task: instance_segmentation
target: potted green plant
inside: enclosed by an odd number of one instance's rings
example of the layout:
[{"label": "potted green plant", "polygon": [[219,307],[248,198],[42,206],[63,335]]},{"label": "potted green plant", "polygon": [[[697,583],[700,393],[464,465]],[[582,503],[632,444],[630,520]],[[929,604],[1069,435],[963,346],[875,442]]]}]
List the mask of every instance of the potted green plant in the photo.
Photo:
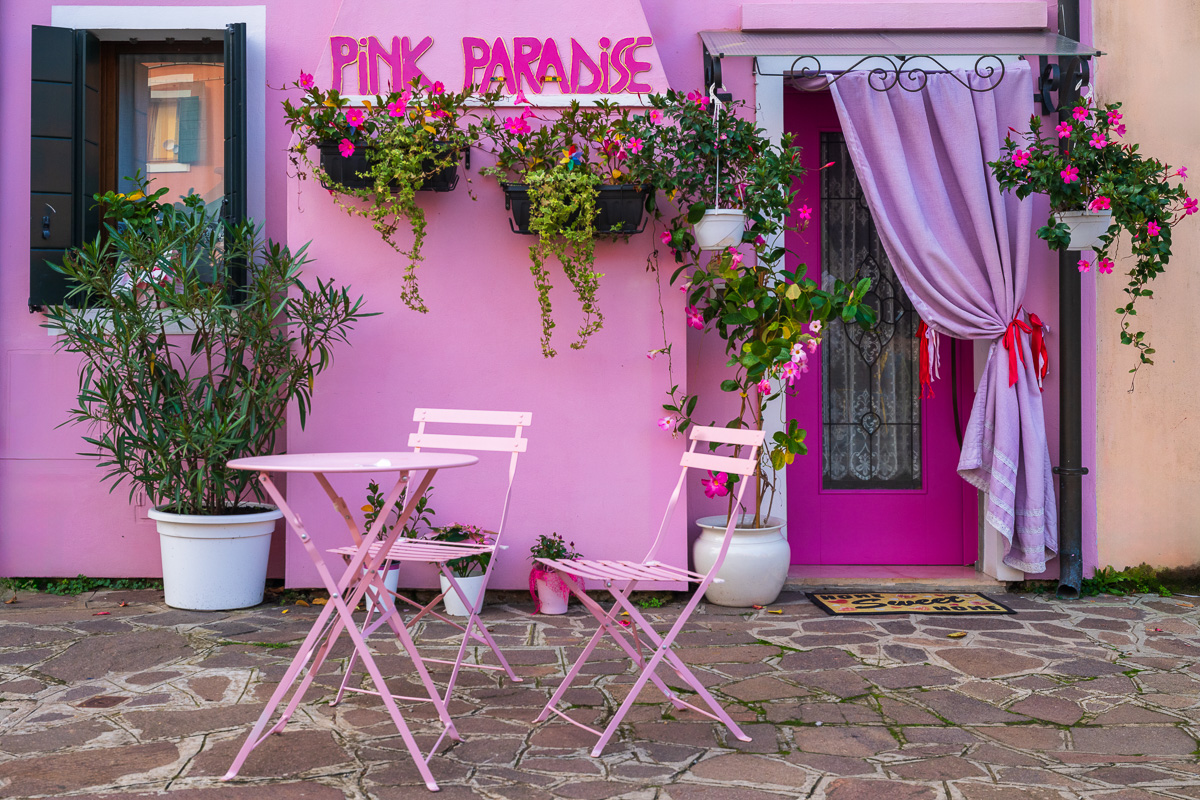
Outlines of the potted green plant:
[{"label": "potted green plant", "polygon": [[578,558],[581,554],[576,551],[574,542],[566,543],[562,536],[555,532],[548,536],[540,533],[530,550],[530,556],[534,561],[530,574],[529,589],[535,603],[535,613],[554,615],[566,613],[570,595],[567,583],[583,586],[580,579],[538,563],[537,558],[564,560]]},{"label": "potted green plant", "polygon": [[[491,552],[487,552],[455,559],[445,562],[470,602],[478,604],[485,584],[485,575],[491,560]],[[473,525],[456,523],[451,525],[433,529],[428,538],[434,541],[455,542],[490,543],[494,538],[494,533]],[[439,574],[440,589],[445,595],[443,599],[447,615],[464,617],[469,615],[469,611],[458,594],[454,591],[445,575]]]},{"label": "potted green plant", "polygon": [[[428,311],[420,294],[416,270],[421,261],[427,221],[416,194],[421,191],[450,191],[458,185],[458,162],[469,149],[467,130],[460,126],[473,91],[447,92],[440,81],[427,86],[415,79],[403,92],[393,91],[357,107],[335,90],[322,90],[313,84],[311,75],[303,73],[293,86],[305,92],[297,104],[286,98],[283,104],[288,124],[295,137],[289,156],[301,179],[312,175],[330,191],[335,202],[347,213],[366,217],[385,242],[407,259],[400,297],[408,308],[423,313]],[[407,249],[395,240],[395,234],[402,222],[406,222],[413,238]],[[313,161],[314,148],[320,156]]]},{"label": "potted green plant", "polygon": [[333,349],[366,314],[345,289],[319,279],[312,290],[299,279],[305,254],[259,238],[260,229],[249,223],[233,226],[221,223],[194,194],[177,207],[161,202],[166,188],[150,194],[139,174],[136,193],[96,195],[106,220],[103,234],[67,255],[56,268],[72,285],[66,304],[49,309],[45,325],[57,336],[57,349],[81,356],[78,403],[70,412],[71,421],[89,426],[84,439],[114,488],[126,482],[149,498],[160,532],[166,602],[174,607],[204,610],[239,608],[262,602],[270,538],[280,510],[251,501],[262,496],[253,473],[225,468],[231,459],[273,453],[290,404],[295,402],[302,427],[310,410],[314,379],[331,363]]},{"label": "potted green plant", "polygon": [[[361,508],[364,513],[364,530],[369,530],[381,514],[385,515],[378,537],[382,541],[386,539],[388,533],[394,528],[402,509],[402,500],[397,500],[389,510],[384,508],[386,497],[378,483],[373,480],[368,483],[366,502]],[[432,517],[437,513],[429,505],[433,488],[431,485],[418,500],[408,523],[400,535],[407,538],[417,538],[422,535],[421,530],[432,531]],[[391,592],[396,592],[399,586],[401,562],[395,561],[386,561],[379,573],[384,580],[385,587]],[[369,596],[366,601],[368,611],[375,611],[373,600]]]},{"label": "potted green plant", "polygon": [[1175,168],[1141,153],[1137,144],[1122,143],[1126,130],[1120,103],[1095,105],[1087,98],[1072,110],[1071,119],[1058,123],[1052,135],[1043,133],[1041,117],[1033,116],[1029,131],[1019,134],[1022,144],[1007,136],[1001,158],[989,164],[1001,188],[1024,198],[1035,193],[1044,194],[1050,202],[1051,218],[1037,232],[1055,250],[1091,249],[1095,257],[1078,261],[1079,271],[1088,272],[1094,264],[1100,273],[1113,273],[1118,242],[1124,232],[1130,236],[1133,263],[1127,274],[1127,303],[1116,311],[1121,315],[1121,341],[1136,348],[1140,359],[1131,372],[1135,372],[1143,364],[1153,364],[1153,350],[1143,332],[1131,329],[1137,299],[1154,295],[1146,285],[1164,271],[1170,258],[1173,226],[1197,211],[1198,204],[1175,179],[1186,179],[1186,167]]},{"label": "potted green plant", "polygon": [[[786,268],[783,234],[804,224],[810,212],[807,208],[794,209],[798,182],[804,174],[799,150],[788,137],[775,144],[751,121],[737,116],[738,103],[718,109],[715,127],[701,95],[671,92],[649,98],[654,110],[635,119],[653,165],[649,180],[665,190],[668,202],[658,208],[666,226],[660,238],[678,264],[670,282],[683,281],[687,324],[694,329],[714,331],[724,343],[731,373],[719,387],[738,398],[738,412],[725,426],[760,431],[764,426],[764,403],[795,390],[820,342],[823,328],[831,319],[869,327],[875,323],[876,311],[864,301],[871,282],[865,278],[852,285],[839,280],[824,288],[806,274],[806,267]],[[738,606],[772,603],[786,580],[789,550],[782,533],[784,519],[772,516],[767,494],[774,500],[774,474],[806,452],[805,433],[794,419],[786,419],[768,440],[755,475],[752,508],[731,508],[737,476],[713,472],[701,480],[708,498],[729,497],[727,515],[699,520],[702,532],[692,551],[697,570],[706,571],[714,562],[729,514],[741,515],[718,582],[709,587],[705,597],[716,604]],[[721,176],[723,195],[728,190],[740,196],[747,224],[735,244],[705,255],[688,228],[706,209],[710,192],[715,197],[714,174],[699,155],[719,148],[737,169]],[[691,426],[697,398],[672,386],[659,426],[675,435]],[[669,341],[651,355],[671,352]]]},{"label": "potted green plant", "polygon": [[646,183],[642,140],[631,133],[628,111],[603,100],[587,110],[575,102],[550,119],[537,115],[523,98],[524,109],[504,115],[497,110],[498,96],[492,95],[483,104],[491,113],[472,126],[471,138],[495,155],[497,163],[480,171],[497,179],[504,193],[513,231],[537,236],[530,248],[530,266],[538,296],[542,327],[541,347],[545,358],[557,355],[550,342],[554,324],[550,295],[551,285],[547,263],[552,256],[559,261],[580,303],[584,317],[571,348],[582,349],[592,335],[602,329],[604,318],[596,302],[600,276],[594,269],[596,235],[626,236],[640,232],[643,208],[652,191]]}]

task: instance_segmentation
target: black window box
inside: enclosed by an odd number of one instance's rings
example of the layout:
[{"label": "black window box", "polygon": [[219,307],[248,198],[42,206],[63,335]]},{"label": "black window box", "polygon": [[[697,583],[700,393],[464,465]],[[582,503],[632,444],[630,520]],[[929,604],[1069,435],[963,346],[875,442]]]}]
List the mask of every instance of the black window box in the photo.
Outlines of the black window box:
[{"label": "black window box", "polygon": [[[649,186],[628,184],[624,185],[603,185],[599,187],[596,205],[595,231],[599,235],[626,235],[640,233],[645,229],[642,223],[646,203],[653,189]],[[505,206],[511,213],[510,228],[517,234],[533,234],[529,227],[531,204],[527,185],[505,183],[501,185],[505,195]]]},{"label": "black window box", "polygon": [[[371,147],[360,144],[356,145],[353,153],[348,157],[342,156],[337,142],[322,142],[317,145],[320,152],[320,165],[334,184],[349,189],[371,189],[375,184],[370,175],[370,164],[368,157]],[[459,180],[458,163],[453,163],[430,175],[418,188],[419,191],[448,192],[456,188]],[[433,168],[433,159],[429,159],[423,165],[426,170]],[[392,187],[397,185],[394,181]]]}]

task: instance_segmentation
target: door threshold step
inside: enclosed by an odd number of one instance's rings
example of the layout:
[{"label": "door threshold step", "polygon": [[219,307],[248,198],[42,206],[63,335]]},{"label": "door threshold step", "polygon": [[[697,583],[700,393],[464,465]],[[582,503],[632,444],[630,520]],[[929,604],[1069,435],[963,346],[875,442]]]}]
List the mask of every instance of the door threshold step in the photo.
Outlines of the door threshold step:
[{"label": "door threshold step", "polygon": [[899,592],[906,591],[1005,592],[1008,584],[979,572],[972,567],[950,566],[830,565],[791,565],[784,591],[870,591]]}]

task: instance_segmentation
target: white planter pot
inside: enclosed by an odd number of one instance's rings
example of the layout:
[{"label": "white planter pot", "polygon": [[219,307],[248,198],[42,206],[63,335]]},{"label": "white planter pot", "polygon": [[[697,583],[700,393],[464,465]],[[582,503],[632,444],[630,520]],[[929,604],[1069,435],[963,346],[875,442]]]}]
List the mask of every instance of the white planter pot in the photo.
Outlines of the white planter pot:
[{"label": "white planter pot", "polygon": [[[465,617],[469,616],[469,612],[456,591],[454,591],[445,575],[439,574],[439,580],[442,592],[446,592],[444,602],[446,613],[451,616]],[[467,577],[456,577],[456,581],[472,604],[477,605],[484,588],[484,574]]]},{"label": "white planter pot", "polygon": [[740,244],[745,226],[745,212],[740,209],[709,209],[704,212],[702,219],[694,225],[694,233],[698,247],[702,250],[719,250]]},{"label": "white planter pot", "polygon": [[[389,568],[378,570],[378,574],[382,577],[385,585],[389,591],[393,592],[397,591],[401,564],[399,562],[392,562]],[[366,594],[366,607],[369,613],[374,616],[376,612],[376,604],[372,599],[370,594]],[[382,597],[383,603],[385,608],[390,608],[396,598],[389,596]]]},{"label": "white planter pot", "polygon": [[[767,520],[768,528],[735,527],[725,559],[715,576],[724,582],[711,584],[705,594],[706,600],[716,605],[735,607],[771,604],[778,596],[786,581],[790,560],[790,546],[781,532],[786,523],[782,518],[771,517]],[[695,569],[702,574],[707,572],[716,561],[724,536],[727,516],[711,516],[697,520],[702,532],[692,547]],[[741,524],[749,524],[753,517],[743,516]]]},{"label": "white planter pot", "polygon": [[557,615],[566,613],[570,596],[570,591],[566,584],[571,578],[558,572],[543,570],[535,581],[538,600],[538,614]]},{"label": "white planter pot", "polygon": [[1095,249],[1101,246],[1100,237],[1106,234],[1112,222],[1112,210],[1105,211],[1077,211],[1059,212],[1054,215],[1056,222],[1065,223],[1070,230],[1070,249],[1075,250]]},{"label": "white planter pot", "polygon": [[171,607],[190,610],[232,610],[261,604],[263,598],[271,537],[283,512],[274,507],[254,504],[264,510],[259,513],[212,516],[174,514],[152,508],[148,517],[156,520],[160,541],[166,603]]}]

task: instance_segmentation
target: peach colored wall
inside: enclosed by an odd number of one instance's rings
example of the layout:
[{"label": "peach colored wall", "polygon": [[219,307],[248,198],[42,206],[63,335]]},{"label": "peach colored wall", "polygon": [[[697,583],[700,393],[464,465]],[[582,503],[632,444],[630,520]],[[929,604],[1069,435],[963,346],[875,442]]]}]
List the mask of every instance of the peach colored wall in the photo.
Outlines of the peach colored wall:
[{"label": "peach colored wall", "polygon": [[[1128,370],[1135,364],[1134,350],[1120,344],[1118,316],[1108,311],[1126,303],[1119,274],[1099,281],[1097,324],[1097,472],[1099,563],[1120,567],[1147,562],[1155,566],[1182,566],[1200,563],[1200,417],[1195,399],[1200,392],[1200,374],[1192,358],[1200,332],[1200,282],[1191,274],[1200,264],[1200,225],[1192,218],[1174,230],[1172,261],[1153,285],[1155,299],[1140,304],[1139,323],[1157,350],[1155,365],[1139,371],[1134,392]],[[1099,60],[1098,95],[1105,102],[1123,101],[1129,140],[1139,143],[1144,151],[1172,165],[1200,167],[1200,109],[1191,75],[1200,45],[1200,3],[1177,0],[1093,0],[1095,45],[1107,54]],[[1191,178],[1191,192],[1200,192],[1200,186]]]}]

